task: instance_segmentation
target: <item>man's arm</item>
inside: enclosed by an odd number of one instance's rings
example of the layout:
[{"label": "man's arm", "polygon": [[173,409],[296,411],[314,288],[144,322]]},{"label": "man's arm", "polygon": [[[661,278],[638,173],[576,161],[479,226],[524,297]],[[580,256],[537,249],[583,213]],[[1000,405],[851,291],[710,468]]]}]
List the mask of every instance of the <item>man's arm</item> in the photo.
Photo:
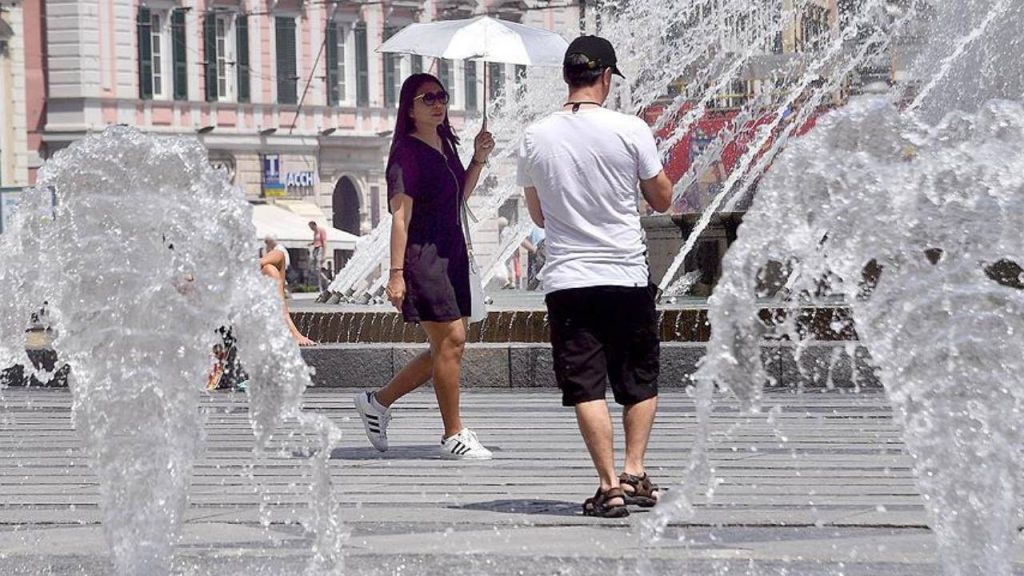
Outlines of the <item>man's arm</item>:
[{"label": "man's arm", "polygon": [[655,176],[649,179],[640,181],[641,192],[648,203],[656,212],[666,212],[671,206],[673,190],[673,184],[663,170]]},{"label": "man's arm", "polygon": [[544,216],[542,210],[537,191],[535,187],[530,186],[524,188],[525,195],[528,211],[534,223],[540,228],[544,228],[545,224]]}]

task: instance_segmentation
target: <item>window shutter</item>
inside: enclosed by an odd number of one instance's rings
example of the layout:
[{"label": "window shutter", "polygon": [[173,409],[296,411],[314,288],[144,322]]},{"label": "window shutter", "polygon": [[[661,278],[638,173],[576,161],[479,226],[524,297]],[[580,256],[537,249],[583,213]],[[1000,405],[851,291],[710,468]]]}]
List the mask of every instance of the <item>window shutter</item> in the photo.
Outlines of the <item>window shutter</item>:
[{"label": "window shutter", "polygon": [[467,61],[465,64],[465,72],[464,76],[465,86],[465,110],[477,110],[477,63],[474,61]]},{"label": "window shutter", "polygon": [[237,87],[238,101],[247,103],[251,101],[249,55],[249,40],[247,18],[246,14],[239,14],[236,18],[235,28],[236,38],[236,57]]},{"label": "window shutter", "polygon": [[443,88],[449,93],[450,101],[453,101],[455,96],[455,88],[452,75],[452,65],[447,60],[441,59],[437,59],[437,65],[438,77],[441,81]]},{"label": "window shutter", "polygon": [[494,100],[501,96],[504,92],[505,72],[505,68],[504,64],[498,63],[488,63],[487,66],[489,67],[488,74],[490,82],[489,87],[490,100]]},{"label": "window shutter", "polygon": [[172,12],[171,19],[173,85],[173,99],[178,100],[188,100],[188,83],[187,50],[185,27],[185,11],[181,9],[176,9]]},{"label": "window shutter", "polygon": [[356,52],[356,60],[357,72],[356,76],[357,84],[357,106],[369,106],[369,98],[368,45],[366,22],[359,21],[354,28],[354,36]]},{"label": "window shutter", "polygon": [[140,7],[138,12],[137,25],[139,73],[139,98],[144,99],[153,99],[153,81],[152,74],[153,70],[151,30],[151,11],[145,7]]},{"label": "window shutter", "polygon": [[216,17],[214,12],[206,12],[204,19],[203,27],[204,33],[204,58],[205,98],[208,102],[218,101],[217,69],[216,71],[217,60],[216,39]]},{"label": "window shutter", "polygon": [[[385,107],[397,106],[398,98],[398,92],[396,85],[398,80],[400,60],[398,55],[391,53],[384,53],[382,59],[384,71],[384,103]],[[397,28],[392,26],[386,26],[383,31],[383,40],[385,41],[397,32]]]},{"label": "window shutter", "polygon": [[287,17],[279,17],[275,19],[277,56],[276,60],[277,66],[276,72],[277,84],[277,100],[279,104],[297,104],[295,22],[293,18]]},{"label": "window shutter", "polygon": [[340,100],[338,85],[338,52],[337,48],[338,36],[338,24],[335,22],[329,22],[327,26],[326,43],[326,68],[327,100],[329,106],[334,106],[338,104]]}]

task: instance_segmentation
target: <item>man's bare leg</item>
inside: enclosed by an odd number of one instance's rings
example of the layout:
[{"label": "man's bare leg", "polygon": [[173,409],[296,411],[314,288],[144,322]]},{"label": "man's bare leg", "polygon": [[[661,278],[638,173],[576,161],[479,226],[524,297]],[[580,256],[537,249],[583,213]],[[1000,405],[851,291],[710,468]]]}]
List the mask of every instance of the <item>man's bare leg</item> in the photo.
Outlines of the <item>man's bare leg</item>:
[{"label": "man's bare leg", "polygon": [[623,425],[625,433],[625,459],[624,472],[636,476],[642,476],[645,472],[645,456],[656,413],[657,403],[657,396],[630,406],[625,406],[623,412]]},{"label": "man's bare leg", "polygon": [[[615,469],[612,423],[606,401],[602,399],[576,404],[575,409],[578,425],[599,477],[600,485],[602,492],[620,485]],[[612,502],[614,506],[620,503]]]}]

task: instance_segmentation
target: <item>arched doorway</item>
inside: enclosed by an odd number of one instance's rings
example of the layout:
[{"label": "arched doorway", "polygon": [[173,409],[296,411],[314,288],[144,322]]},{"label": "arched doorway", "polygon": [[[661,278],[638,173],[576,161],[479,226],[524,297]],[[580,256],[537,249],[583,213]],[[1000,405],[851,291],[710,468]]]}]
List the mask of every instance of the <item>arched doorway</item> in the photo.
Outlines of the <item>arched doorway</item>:
[{"label": "arched doorway", "polygon": [[356,235],[360,235],[360,205],[358,191],[355,185],[349,177],[341,177],[336,184],[332,195],[333,217],[333,227]]},{"label": "arched doorway", "polygon": [[[359,236],[361,222],[359,193],[353,181],[348,176],[342,176],[335,185],[332,197],[333,218],[332,223],[333,227]],[[334,257],[334,270],[341,270],[351,255],[351,251],[343,250],[335,250]]]}]

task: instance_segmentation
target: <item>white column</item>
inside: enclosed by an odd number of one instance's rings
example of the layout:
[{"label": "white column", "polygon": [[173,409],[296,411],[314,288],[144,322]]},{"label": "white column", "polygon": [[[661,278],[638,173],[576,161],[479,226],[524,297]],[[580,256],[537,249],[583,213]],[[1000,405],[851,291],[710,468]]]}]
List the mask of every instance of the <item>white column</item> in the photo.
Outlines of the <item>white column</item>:
[{"label": "white column", "polygon": [[136,16],[132,0],[116,0],[114,7],[114,39],[116,50],[116,61],[115,68],[116,80],[115,85],[116,95],[120,98],[134,99],[138,97],[138,91],[136,87],[138,72],[136,41]]}]

